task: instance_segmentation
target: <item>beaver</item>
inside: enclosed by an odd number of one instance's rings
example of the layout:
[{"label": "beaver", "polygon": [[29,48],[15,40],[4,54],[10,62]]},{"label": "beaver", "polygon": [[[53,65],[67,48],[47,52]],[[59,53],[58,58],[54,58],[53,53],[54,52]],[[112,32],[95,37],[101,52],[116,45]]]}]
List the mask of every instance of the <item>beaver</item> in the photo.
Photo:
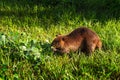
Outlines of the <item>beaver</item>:
[{"label": "beaver", "polygon": [[70,33],[66,35],[57,35],[55,39],[53,40],[51,44],[51,48],[54,52],[55,53],[59,53],[61,54],[73,52],[80,51],[89,55],[93,52],[94,52],[94,50],[98,48],[100,50],[102,46],[102,43],[99,37],[95,32],[90,29],[86,27],[80,27],[74,30]]}]

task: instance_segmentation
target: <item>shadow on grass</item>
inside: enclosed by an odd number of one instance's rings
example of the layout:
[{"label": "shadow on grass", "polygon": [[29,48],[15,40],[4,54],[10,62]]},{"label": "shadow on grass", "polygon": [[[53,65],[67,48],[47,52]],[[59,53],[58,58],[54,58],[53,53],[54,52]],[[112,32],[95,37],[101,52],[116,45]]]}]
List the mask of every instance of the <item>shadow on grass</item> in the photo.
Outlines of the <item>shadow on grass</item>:
[{"label": "shadow on grass", "polygon": [[36,18],[37,16],[38,20],[37,24],[41,26],[43,25],[47,28],[50,24],[58,24],[66,21],[66,19],[70,20],[74,20],[77,17],[81,16],[80,19],[81,20],[85,18],[87,20],[95,19],[102,22],[107,20],[110,19],[119,19],[120,17],[120,1],[118,0],[101,0],[103,1],[97,0],[85,0],[87,1],[81,0],[77,0],[73,1],[69,0],[53,0],[55,1],[47,0],[22,0],[18,1],[14,0],[1,0],[0,3],[1,10],[0,11],[0,15],[1,17],[8,16],[15,16],[19,18],[20,17],[27,17],[25,16],[32,17],[34,19],[35,16]]}]

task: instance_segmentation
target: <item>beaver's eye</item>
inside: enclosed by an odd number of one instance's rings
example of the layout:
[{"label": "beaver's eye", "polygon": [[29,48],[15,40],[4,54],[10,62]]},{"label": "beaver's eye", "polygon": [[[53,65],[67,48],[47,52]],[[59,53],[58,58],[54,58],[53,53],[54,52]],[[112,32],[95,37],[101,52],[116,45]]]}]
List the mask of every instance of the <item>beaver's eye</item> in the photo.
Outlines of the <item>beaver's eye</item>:
[{"label": "beaver's eye", "polygon": [[61,48],[56,48],[57,50],[61,50]]}]

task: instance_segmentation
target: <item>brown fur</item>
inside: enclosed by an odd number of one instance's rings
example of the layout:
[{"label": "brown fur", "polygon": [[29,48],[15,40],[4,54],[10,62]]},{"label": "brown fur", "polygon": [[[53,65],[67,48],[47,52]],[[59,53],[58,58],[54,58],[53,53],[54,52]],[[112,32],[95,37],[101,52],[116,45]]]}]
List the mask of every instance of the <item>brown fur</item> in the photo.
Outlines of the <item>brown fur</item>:
[{"label": "brown fur", "polygon": [[51,45],[51,47],[54,52],[63,53],[70,53],[71,51],[74,52],[79,50],[85,53],[90,54],[96,49],[96,48],[101,49],[102,45],[102,43],[98,35],[93,31],[85,27],[81,27],[79,28],[78,28],[73,31],[69,34],[67,35],[58,35],[53,41]]}]

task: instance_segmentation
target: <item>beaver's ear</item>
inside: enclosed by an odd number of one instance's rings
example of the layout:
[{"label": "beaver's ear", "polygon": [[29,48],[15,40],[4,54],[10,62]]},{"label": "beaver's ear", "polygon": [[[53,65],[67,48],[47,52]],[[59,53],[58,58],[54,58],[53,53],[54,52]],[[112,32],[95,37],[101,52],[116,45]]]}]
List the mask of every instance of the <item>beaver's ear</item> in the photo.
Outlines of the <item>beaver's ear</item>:
[{"label": "beaver's ear", "polygon": [[67,38],[68,37],[63,37],[62,39],[64,42]]},{"label": "beaver's ear", "polygon": [[63,37],[62,40],[65,41],[65,37]]}]

